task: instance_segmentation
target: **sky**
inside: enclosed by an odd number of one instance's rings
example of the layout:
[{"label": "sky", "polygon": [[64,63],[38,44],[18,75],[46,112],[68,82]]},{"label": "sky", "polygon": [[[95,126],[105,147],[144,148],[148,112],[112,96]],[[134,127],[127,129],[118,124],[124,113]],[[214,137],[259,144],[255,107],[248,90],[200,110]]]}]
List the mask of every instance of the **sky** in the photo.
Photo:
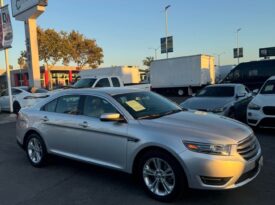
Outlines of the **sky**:
[{"label": "sky", "polygon": [[[37,24],[44,29],[50,28],[67,31],[76,30],[83,34],[87,37],[96,40],[98,45],[103,48],[104,54],[104,63],[100,67],[106,67],[114,65],[136,65],[142,67],[142,60],[148,56],[154,56],[154,50],[149,48],[160,48],[160,38],[165,36],[165,16],[164,9],[166,5],[171,5],[168,11],[168,33],[174,37],[174,52],[169,54],[169,57],[175,57],[199,54],[204,54],[215,55],[223,53],[220,57],[221,65],[236,64],[237,60],[233,58],[233,48],[237,46],[236,31],[239,28],[243,29],[239,32],[239,45],[244,48],[244,57],[239,61],[243,62],[259,59],[259,48],[275,46],[275,0],[135,0],[49,0],[49,3],[44,14],[37,19]],[[10,64],[18,68],[17,61],[21,51],[25,49],[25,42],[24,23],[13,19],[14,40],[12,47],[9,51]],[[4,52],[0,50],[0,69],[5,67]],[[160,54],[160,50],[158,50],[158,59],[165,58],[166,54]],[[11,0],[4,0],[7,5]]]}]

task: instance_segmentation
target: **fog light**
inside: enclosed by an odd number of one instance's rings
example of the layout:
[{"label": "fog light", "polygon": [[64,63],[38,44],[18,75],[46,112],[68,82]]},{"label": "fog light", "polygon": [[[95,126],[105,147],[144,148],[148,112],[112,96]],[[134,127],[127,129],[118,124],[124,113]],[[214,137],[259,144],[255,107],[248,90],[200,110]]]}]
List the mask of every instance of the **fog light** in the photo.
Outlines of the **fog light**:
[{"label": "fog light", "polygon": [[201,176],[201,179],[204,184],[209,185],[218,186],[222,186],[226,184],[232,177],[211,177]]}]

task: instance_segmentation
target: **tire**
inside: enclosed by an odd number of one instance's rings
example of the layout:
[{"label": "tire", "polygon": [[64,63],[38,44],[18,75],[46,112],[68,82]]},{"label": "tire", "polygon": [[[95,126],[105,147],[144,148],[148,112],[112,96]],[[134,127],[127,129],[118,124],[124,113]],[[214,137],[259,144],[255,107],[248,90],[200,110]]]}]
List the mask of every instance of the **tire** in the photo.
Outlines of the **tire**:
[{"label": "tire", "polygon": [[187,188],[187,185],[184,172],[177,160],[169,154],[163,151],[155,150],[157,151],[151,151],[146,153],[141,157],[138,165],[137,176],[145,191],[151,197],[159,201],[166,202],[170,202],[174,200],[179,196],[181,192]]},{"label": "tire", "polygon": [[27,157],[30,162],[32,165],[33,166],[38,168],[43,166],[45,164],[47,152],[46,149],[44,142],[41,137],[37,134],[35,133],[33,133],[29,135],[26,141],[25,149],[26,151]]},{"label": "tire", "polygon": [[20,104],[18,103],[20,102],[15,101],[13,104],[13,113],[18,114],[21,108]]}]

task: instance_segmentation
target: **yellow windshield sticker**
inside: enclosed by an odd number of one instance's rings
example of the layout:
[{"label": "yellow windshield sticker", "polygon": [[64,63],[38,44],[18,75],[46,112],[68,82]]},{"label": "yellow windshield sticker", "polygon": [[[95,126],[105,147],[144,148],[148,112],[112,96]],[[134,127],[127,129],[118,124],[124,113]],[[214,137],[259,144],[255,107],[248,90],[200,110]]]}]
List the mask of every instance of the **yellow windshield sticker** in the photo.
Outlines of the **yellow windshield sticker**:
[{"label": "yellow windshield sticker", "polygon": [[132,101],[128,101],[125,103],[135,111],[137,112],[142,111],[146,109],[145,107],[135,100],[130,100]]}]

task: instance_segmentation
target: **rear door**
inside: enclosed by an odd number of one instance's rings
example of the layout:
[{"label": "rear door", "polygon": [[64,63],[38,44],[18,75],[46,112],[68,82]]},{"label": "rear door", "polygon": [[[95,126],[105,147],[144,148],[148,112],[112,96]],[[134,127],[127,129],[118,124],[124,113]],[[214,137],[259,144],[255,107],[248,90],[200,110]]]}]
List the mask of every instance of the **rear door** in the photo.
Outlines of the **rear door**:
[{"label": "rear door", "polygon": [[42,109],[41,116],[41,121],[42,121],[40,130],[42,130],[46,143],[48,149],[51,152],[71,157],[75,157],[79,154],[78,149],[78,136],[81,135],[81,131],[79,128],[80,121],[78,120],[79,109],[81,102],[82,97],[79,95],[65,95],[54,100],[45,105]]}]

